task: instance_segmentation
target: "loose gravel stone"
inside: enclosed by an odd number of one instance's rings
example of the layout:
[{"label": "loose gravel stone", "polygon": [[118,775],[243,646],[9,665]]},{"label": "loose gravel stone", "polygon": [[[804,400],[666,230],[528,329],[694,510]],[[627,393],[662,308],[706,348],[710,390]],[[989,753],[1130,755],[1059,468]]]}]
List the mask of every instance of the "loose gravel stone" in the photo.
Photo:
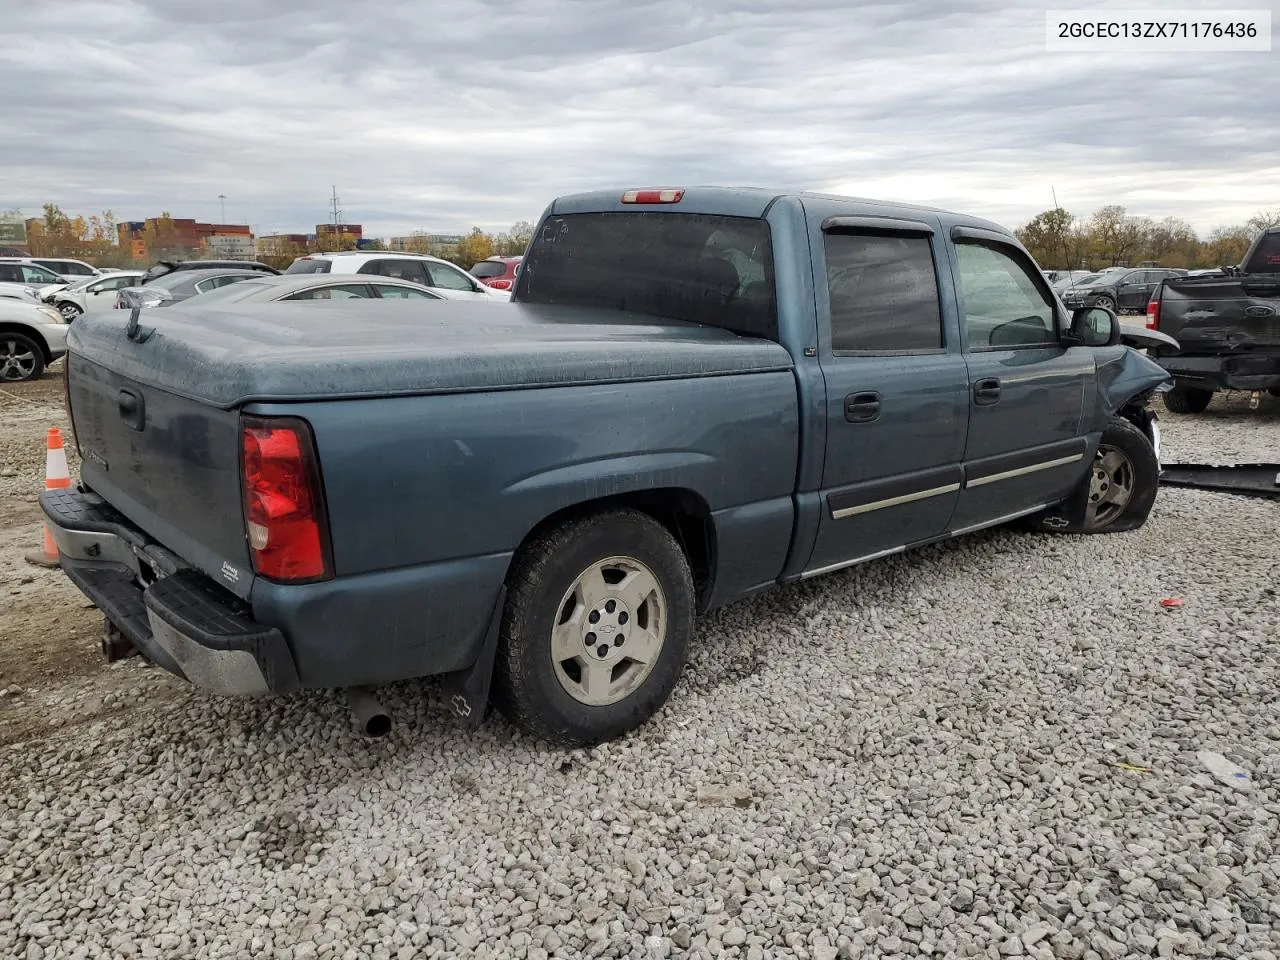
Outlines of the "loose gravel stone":
[{"label": "loose gravel stone", "polygon": [[[1275,696],[1280,632],[1280,510],[1274,502],[1166,488],[1145,528],[1119,536],[1071,537],[996,530],[783,588],[717,612],[699,623],[686,676],[661,714],[632,736],[588,750],[561,751],[522,737],[496,715],[475,735],[453,727],[435,684],[406,682],[381,691],[397,726],[376,743],[352,735],[341,696],[311,692],[281,700],[229,700],[202,695],[129,661],[110,667],[147,680],[108,715],[8,743],[0,751],[0,957],[274,957],[308,960],[372,957],[850,957],[894,954],[975,957],[1275,956],[1280,928],[1280,700]],[[1200,418],[1162,414],[1167,460],[1274,460],[1280,402],[1268,398],[1257,412],[1220,399]],[[1207,750],[1250,772],[1252,790],[1231,789],[1196,760]],[[26,681],[23,698],[43,696]]]}]

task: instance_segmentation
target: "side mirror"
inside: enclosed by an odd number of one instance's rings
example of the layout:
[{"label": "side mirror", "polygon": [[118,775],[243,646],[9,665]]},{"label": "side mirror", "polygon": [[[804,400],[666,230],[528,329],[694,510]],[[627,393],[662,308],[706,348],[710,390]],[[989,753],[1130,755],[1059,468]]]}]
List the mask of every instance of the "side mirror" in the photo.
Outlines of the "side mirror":
[{"label": "side mirror", "polygon": [[1070,331],[1070,338],[1078,345],[1097,347],[1106,346],[1113,346],[1119,343],[1121,338],[1121,326],[1117,315],[1107,308],[1097,306],[1077,308],[1072,315]]}]

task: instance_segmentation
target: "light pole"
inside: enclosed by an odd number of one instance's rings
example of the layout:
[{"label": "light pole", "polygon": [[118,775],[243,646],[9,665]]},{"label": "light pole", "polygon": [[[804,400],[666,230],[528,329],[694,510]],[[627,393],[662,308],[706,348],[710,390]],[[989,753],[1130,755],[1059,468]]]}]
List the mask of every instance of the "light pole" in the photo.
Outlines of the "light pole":
[{"label": "light pole", "polygon": [[225,207],[225,202],[226,196],[223,194],[219,194],[218,199],[220,200],[221,214],[221,223],[226,224]]}]

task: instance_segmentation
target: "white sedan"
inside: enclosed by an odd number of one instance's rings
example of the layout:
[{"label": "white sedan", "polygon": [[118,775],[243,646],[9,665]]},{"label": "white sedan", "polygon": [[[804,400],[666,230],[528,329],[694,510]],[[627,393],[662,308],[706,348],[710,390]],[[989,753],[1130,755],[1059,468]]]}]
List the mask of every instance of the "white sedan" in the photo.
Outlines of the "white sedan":
[{"label": "white sedan", "polygon": [[143,275],[143,271],[114,271],[100,276],[86,278],[67,287],[44,293],[44,301],[52,305],[69,321],[90,310],[114,308],[117,290],[135,285]]},{"label": "white sedan", "polygon": [[0,383],[33,380],[39,377],[47,365],[66,354],[67,323],[53,307],[36,303],[28,303],[13,299],[0,299]]}]

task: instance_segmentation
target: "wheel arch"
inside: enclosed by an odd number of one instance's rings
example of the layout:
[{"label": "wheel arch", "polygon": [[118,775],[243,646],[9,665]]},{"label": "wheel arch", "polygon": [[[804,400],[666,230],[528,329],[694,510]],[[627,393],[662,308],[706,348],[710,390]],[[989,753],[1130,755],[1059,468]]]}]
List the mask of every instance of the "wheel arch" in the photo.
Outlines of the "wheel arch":
[{"label": "wheel arch", "polygon": [[688,487],[672,486],[622,492],[578,501],[555,510],[533,526],[522,539],[516,550],[516,555],[529,544],[551,529],[580,518],[614,509],[631,508],[648,515],[668,530],[676,540],[689,564],[694,584],[698,610],[702,610],[711,597],[714,585],[717,560],[717,542],[715,524],[710,506],[702,495]]},{"label": "wheel arch", "polygon": [[40,349],[43,360],[46,366],[53,362],[51,350],[45,338],[35,329],[22,323],[10,321],[0,321],[0,335],[7,333],[13,333],[22,335],[33,341]]}]

